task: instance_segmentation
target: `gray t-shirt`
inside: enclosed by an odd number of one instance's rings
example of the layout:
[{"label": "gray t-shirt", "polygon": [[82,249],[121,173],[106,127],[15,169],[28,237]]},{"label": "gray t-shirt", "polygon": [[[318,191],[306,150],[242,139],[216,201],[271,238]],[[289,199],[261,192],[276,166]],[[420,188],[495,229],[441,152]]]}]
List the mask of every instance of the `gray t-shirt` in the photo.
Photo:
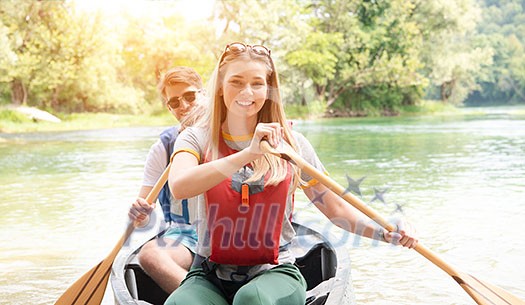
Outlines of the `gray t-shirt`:
[{"label": "gray t-shirt", "polygon": [[[174,151],[176,153],[183,151],[191,153],[198,159],[199,163],[203,163],[207,141],[207,133],[205,129],[198,127],[189,127],[182,132],[178,137],[175,144]],[[294,238],[295,234],[290,219],[293,212],[293,194],[295,190],[290,188],[290,192],[288,196],[282,228],[280,242],[281,249],[278,258],[279,264],[290,263],[294,263],[295,257],[284,247]],[[197,228],[199,243],[197,249],[197,254],[204,257],[209,257],[211,253],[209,245],[208,227],[206,213],[206,204],[203,194],[198,197]],[[325,172],[324,168],[311,145],[303,135],[295,131],[291,131],[298,148],[298,153],[309,163],[321,172]],[[241,150],[249,146],[251,139],[244,139],[240,141],[235,141],[229,136],[225,134],[224,138],[227,145],[234,150]],[[232,272],[238,272],[237,266],[231,265],[219,265],[217,269],[217,276],[222,279],[229,280]],[[254,266],[249,270],[248,274],[250,278],[263,271],[275,267],[275,265],[268,264]],[[318,182],[304,172],[301,175],[302,180],[308,184],[306,187],[313,185]],[[242,167],[239,171],[244,171]]]}]

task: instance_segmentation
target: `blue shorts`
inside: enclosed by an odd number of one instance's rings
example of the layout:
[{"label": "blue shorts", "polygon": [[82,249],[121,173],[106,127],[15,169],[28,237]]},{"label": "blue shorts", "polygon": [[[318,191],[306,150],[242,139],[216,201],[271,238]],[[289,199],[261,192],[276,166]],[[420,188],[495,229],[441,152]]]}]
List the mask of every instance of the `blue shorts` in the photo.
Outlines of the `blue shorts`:
[{"label": "blue shorts", "polygon": [[190,250],[194,254],[196,253],[196,249],[198,237],[197,233],[194,227],[190,225],[186,224],[179,224],[175,223],[170,226],[161,237],[164,238],[174,240],[176,245],[180,243]]}]

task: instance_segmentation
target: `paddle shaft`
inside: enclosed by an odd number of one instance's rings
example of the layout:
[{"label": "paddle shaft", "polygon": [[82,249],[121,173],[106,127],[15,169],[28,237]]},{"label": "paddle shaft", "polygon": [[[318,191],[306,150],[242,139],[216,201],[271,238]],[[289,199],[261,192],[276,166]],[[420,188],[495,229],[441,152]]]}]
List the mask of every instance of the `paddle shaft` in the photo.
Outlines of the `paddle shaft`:
[{"label": "paddle shaft", "polygon": [[[387,230],[390,231],[396,231],[396,227],[389,222],[373,209],[351,193],[347,191],[340,185],[331,178],[318,170],[308,163],[292,149],[286,149],[286,152],[282,153],[277,151],[266,141],[262,141],[260,145],[263,151],[290,160],[306,173],[317,180],[346,201],[352,205],[364,214]],[[460,272],[448,264],[427,248],[420,243],[413,249],[450,275],[453,276],[459,276]]]},{"label": "paddle shaft", "polygon": [[[390,231],[396,231],[396,227],[390,223],[373,209],[371,208],[358,198],[351,193],[347,191],[340,185],[328,176],[320,172],[309,164],[301,160],[303,162],[299,167],[314,178],[351,204],[364,214],[387,230]],[[434,253],[419,242],[414,249],[416,251],[436,265],[452,276],[456,276],[460,273],[440,258]],[[295,158],[294,161],[298,161]]]},{"label": "paddle shaft", "polygon": [[[152,189],[148,194],[145,199],[151,206],[156,198],[157,198],[165,183],[167,182],[171,166],[171,162],[166,168],[159,179],[157,181]],[[137,222],[130,221],[125,232],[118,242],[116,248],[120,249],[117,252],[118,252],[132,233],[137,226]]]},{"label": "paddle shaft", "polygon": [[[155,184],[152,189],[148,194],[145,199],[151,206],[158,196],[164,185],[167,181],[169,176],[169,172],[171,167],[171,162],[166,168]],[[122,246],[132,233],[136,227],[139,227],[137,222],[130,221],[126,230],[124,234],[120,240],[119,239],[119,243]]]},{"label": "paddle shaft", "polygon": [[[471,297],[478,305],[525,305],[525,301],[505,290],[501,288],[483,281],[471,275],[459,271],[451,266],[430,250],[419,243],[414,249],[420,254],[451,276]],[[346,190],[332,179],[309,164],[286,143],[282,142],[285,152],[280,152],[270,146],[267,141],[261,141],[260,146],[264,152],[275,155],[295,164],[302,170],[344,199],[364,214],[389,231],[394,231],[397,229],[374,210],[367,205],[358,198]]]},{"label": "paddle shaft", "polygon": [[[66,290],[55,303],[55,305],[99,305],[102,301],[109,277],[112,264],[124,244],[136,227],[136,222],[130,221],[124,233],[107,257],[81,277]],[[171,164],[169,164],[145,199],[150,205],[157,198],[168,178]]]}]

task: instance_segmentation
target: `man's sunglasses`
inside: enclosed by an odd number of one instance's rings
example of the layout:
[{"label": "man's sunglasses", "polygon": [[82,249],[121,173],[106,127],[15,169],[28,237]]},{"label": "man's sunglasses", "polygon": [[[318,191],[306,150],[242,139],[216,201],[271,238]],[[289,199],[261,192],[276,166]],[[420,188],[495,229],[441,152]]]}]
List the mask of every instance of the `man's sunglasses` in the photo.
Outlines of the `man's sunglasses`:
[{"label": "man's sunglasses", "polygon": [[183,101],[189,104],[193,104],[196,99],[196,95],[197,91],[190,91],[186,92],[180,96],[175,96],[170,98],[167,103],[172,109],[176,109],[180,106],[182,101]]}]

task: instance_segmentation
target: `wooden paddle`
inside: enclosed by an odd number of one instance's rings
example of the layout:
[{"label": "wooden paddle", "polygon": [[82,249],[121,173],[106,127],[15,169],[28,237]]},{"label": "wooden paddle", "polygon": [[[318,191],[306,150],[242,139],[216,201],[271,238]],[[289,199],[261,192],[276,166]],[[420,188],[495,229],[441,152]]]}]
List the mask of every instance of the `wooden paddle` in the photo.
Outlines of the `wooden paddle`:
[{"label": "wooden paddle", "polygon": [[[459,271],[445,262],[429,249],[418,243],[414,249],[434,264],[451,276],[474,300],[477,304],[484,305],[525,305],[525,301],[522,300],[501,288],[480,280],[471,275]],[[299,155],[288,144],[283,141],[278,150],[274,148],[266,141],[262,141],[260,144],[262,151],[282,158],[296,165],[306,173],[320,182],[377,223],[389,231],[394,231],[397,229],[382,217],[375,211],[351,193],[345,191],[345,189],[332,179],[309,164]]]},{"label": "wooden paddle", "polygon": [[[112,265],[117,255],[126,241],[134,230],[136,226],[135,222],[130,222],[125,232],[108,256],[85,274],[69,287],[55,303],[55,305],[97,305],[101,304],[109,278]],[[152,205],[153,199],[157,197],[168,178],[170,168],[169,164],[161,176],[147,196],[146,201]]]}]

